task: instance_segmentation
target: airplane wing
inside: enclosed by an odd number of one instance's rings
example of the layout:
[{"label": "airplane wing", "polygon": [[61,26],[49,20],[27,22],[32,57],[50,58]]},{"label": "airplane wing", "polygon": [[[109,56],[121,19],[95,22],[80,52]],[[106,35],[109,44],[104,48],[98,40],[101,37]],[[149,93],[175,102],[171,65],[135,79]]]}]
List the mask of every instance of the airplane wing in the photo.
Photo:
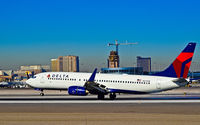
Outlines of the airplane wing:
[{"label": "airplane wing", "polygon": [[98,69],[95,69],[90,78],[85,84],[84,87],[87,88],[85,89],[89,91],[89,93],[94,94],[100,94],[98,93],[107,94],[108,93],[108,89],[107,91],[106,86],[102,85],[100,85],[100,84],[95,82],[95,78],[97,70]]},{"label": "airplane wing", "polygon": [[185,86],[185,85],[189,86],[189,82],[184,78],[178,78],[174,80],[173,81],[173,82],[180,86]]}]

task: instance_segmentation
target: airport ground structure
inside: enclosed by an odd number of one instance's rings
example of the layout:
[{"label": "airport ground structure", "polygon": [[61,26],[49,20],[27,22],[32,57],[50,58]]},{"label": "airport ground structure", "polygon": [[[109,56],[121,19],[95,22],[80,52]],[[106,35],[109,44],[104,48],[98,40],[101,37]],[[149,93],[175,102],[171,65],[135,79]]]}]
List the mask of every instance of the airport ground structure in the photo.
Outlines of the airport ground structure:
[{"label": "airport ground structure", "polygon": [[141,67],[120,67],[118,68],[101,68],[101,72],[104,73],[120,74],[130,74],[135,75],[133,74],[138,75],[142,75],[143,73],[143,68]]}]

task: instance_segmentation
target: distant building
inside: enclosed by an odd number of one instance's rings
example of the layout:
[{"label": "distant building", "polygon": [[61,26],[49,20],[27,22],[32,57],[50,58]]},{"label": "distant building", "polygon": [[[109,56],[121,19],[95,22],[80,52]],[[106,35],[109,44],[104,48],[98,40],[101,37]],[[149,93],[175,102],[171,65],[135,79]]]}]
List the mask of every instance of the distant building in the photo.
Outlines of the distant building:
[{"label": "distant building", "polygon": [[111,51],[110,54],[108,61],[108,68],[118,68],[119,66],[119,56],[117,52],[115,51]]},{"label": "distant building", "polygon": [[[32,65],[30,66],[20,66],[20,71],[29,72],[33,72],[33,74],[37,74],[42,72],[41,65]],[[26,76],[26,73],[23,75]]]},{"label": "distant building", "polygon": [[49,72],[51,68],[50,65],[41,65],[42,71],[43,72]]},{"label": "distant building", "polygon": [[101,72],[103,73],[116,74],[131,74],[142,75],[143,74],[143,70],[142,67],[122,67],[118,68],[101,68]]},{"label": "distant building", "polygon": [[79,57],[77,56],[64,56],[63,59],[63,71],[66,72],[79,72]]},{"label": "distant building", "polygon": [[189,78],[198,80],[200,83],[200,78],[199,80],[200,76],[200,72],[189,72],[188,75]]},{"label": "distant building", "polygon": [[59,56],[58,59],[51,59],[51,71],[54,72],[79,72],[79,57],[77,56]]},{"label": "distant building", "polygon": [[42,72],[46,72],[50,71],[50,66],[48,65],[31,65],[27,66],[20,66],[20,70],[16,71],[14,71],[15,77],[14,75],[15,79],[20,80],[28,79],[27,78],[27,73],[29,73],[29,75],[34,75]]},{"label": "distant building", "polygon": [[37,73],[35,74],[40,73],[42,72],[41,65],[31,65],[29,66],[20,66],[20,70],[23,71],[34,71],[34,73]]},{"label": "distant building", "polygon": [[57,71],[62,72],[63,72],[63,56],[59,56],[57,60],[58,60],[57,67]]},{"label": "distant building", "polygon": [[57,67],[58,63],[58,59],[51,59],[51,71],[53,72],[57,72],[58,71]]},{"label": "distant building", "polygon": [[137,67],[142,67],[143,69],[144,74],[147,73],[151,72],[151,58],[149,57],[145,58],[138,56],[137,57]]},{"label": "distant building", "polygon": [[20,70],[23,71],[27,71],[34,72],[34,74],[41,73],[42,72],[46,72],[50,71],[50,66],[48,65],[31,65],[29,66],[20,66]]}]

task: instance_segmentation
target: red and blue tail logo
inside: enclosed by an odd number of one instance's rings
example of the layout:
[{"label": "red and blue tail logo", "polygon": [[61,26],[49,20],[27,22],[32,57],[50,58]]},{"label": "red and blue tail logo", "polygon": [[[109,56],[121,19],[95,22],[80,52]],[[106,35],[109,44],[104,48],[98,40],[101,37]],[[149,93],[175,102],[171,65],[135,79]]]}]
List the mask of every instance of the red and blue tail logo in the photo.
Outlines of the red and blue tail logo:
[{"label": "red and blue tail logo", "polygon": [[187,77],[189,70],[192,60],[192,59],[194,52],[196,44],[197,43],[189,43],[187,46],[180,54],[170,66],[165,70],[161,72],[154,74],[157,76],[176,77],[174,78],[187,78]]}]

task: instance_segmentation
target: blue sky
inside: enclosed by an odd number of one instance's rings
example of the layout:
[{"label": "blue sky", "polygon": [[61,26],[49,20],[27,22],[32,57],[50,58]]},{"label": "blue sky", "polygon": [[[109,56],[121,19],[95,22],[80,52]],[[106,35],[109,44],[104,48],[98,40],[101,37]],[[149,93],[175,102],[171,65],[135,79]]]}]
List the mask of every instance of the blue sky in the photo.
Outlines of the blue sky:
[{"label": "blue sky", "polygon": [[[198,0],[0,0],[0,60],[0,68],[3,69],[17,68],[21,65],[38,64],[50,64],[50,59],[58,56],[71,55],[78,55],[80,58],[80,66],[82,70],[91,70],[95,67],[106,67],[108,55],[110,50],[114,49],[114,47],[107,47],[108,42],[112,42],[116,39],[124,43],[127,39],[130,42],[138,42],[138,45],[130,46],[120,46],[120,52],[121,66],[133,66],[136,61],[136,56],[148,56],[152,57],[153,66],[158,64],[162,67],[169,65],[186,45],[189,41],[200,41],[200,35],[199,31],[200,27],[200,1]],[[194,61],[196,65],[199,64],[200,59],[199,52],[200,45],[197,45]]]}]

